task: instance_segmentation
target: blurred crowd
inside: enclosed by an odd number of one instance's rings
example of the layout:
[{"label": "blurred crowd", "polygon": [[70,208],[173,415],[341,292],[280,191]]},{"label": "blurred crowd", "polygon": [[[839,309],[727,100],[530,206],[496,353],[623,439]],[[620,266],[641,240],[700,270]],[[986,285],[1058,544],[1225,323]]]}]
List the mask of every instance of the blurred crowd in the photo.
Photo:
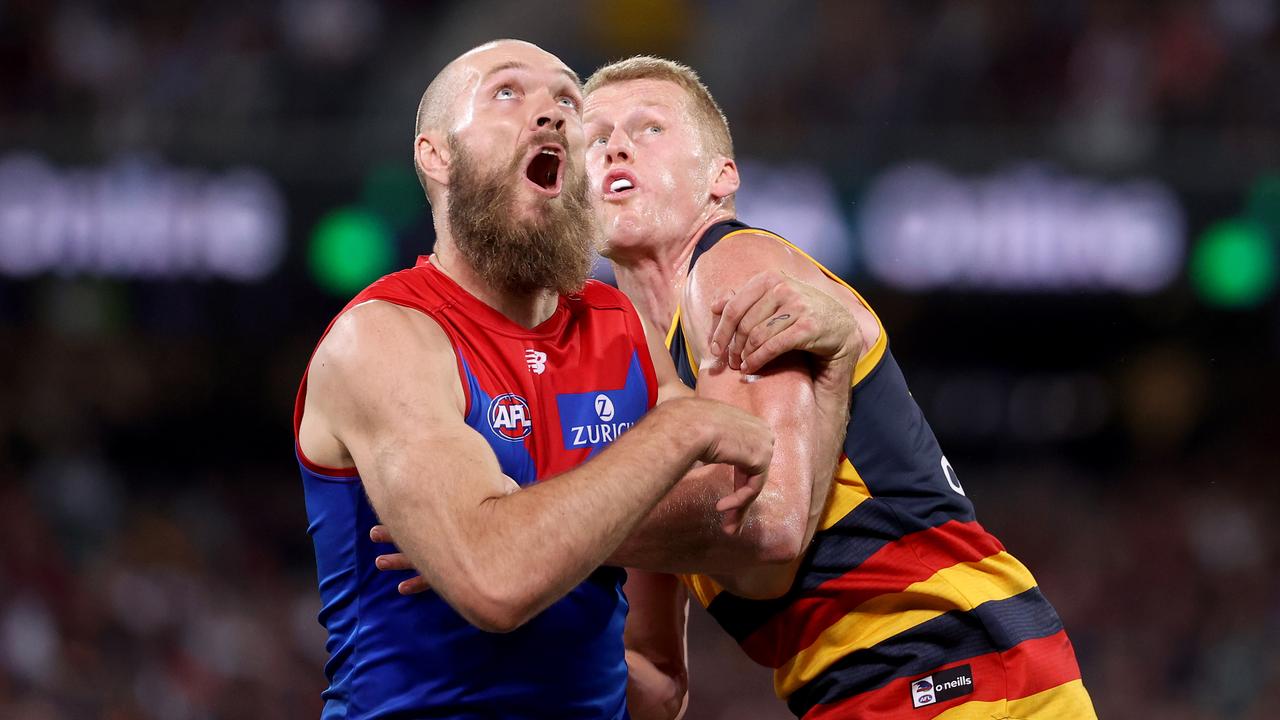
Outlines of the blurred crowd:
[{"label": "blurred crowd", "polygon": [[[130,153],[152,153],[185,167],[255,166],[279,181],[289,217],[289,245],[281,270],[255,283],[0,276],[0,602],[0,717],[6,720],[271,718],[318,717],[326,653],[289,423],[294,391],[312,344],[344,299],[317,289],[305,273],[303,229],[382,162],[407,163],[409,120],[424,85],[450,57],[487,38],[515,35],[541,43],[584,74],[605,60],[640,51],[674,56],[698,68],[727,111],[741,151],[772,161],[799,158],[823,167],[848,202],[888,163],[922,157],[962,172],[984,172],[1011,160],[1044,159],[1103,177],[1139,172],[1163,179],[1179,194],[1193,229],[1237,209],[1246,186],[1280,165],[1280,6],[1278,0],[870,0],[817,2],[650,0],[560,2],[556,9],[505,0],[432,3],[290,0],[254,4],[0,1],[0,150],[34,150],[71,169]],[[1279,450],[1280,318],[1274,297],[1257,311],[1218,314],[1199,307],[1183,285],[1148,298],[1051,296],[1031,303],[996,295],[914,294],[888,289],[856,273],[850,278],[878,307],[912,387],[986,525],[1030,567],[1064,618],[1101,717],[1173,720],[1263,720],[1280,708]],[[694,607],[690,719],[786,718],[768,680]],[[1054,388],[1097,400],[1060,432],[1034,432],[1036,400]],[[398,237],[401,266],[430,246],[422,219]]]},{"label": "blurred crowd", "polygon": [[841,169],[847,181],[885,161],[913,152],[976,165],[1030,150],[1085,167],[1114,171],[1151,165],[1198,185],[1256,171],[1259,152],[1275,154],[1280,98],[1273,90],[1280,71],[1280,8],[1274,0],[894,0],[822,1],[631,0],[609,3],[575,0],[547,8],[509,0],[416,3],[362,0],[280,0],[248,6],[211,2],[167,3],[143,0],[112,3],[11,0],[0,7],[0,137],[13,143],[40,143],[76,162],[142,148],[209,162],[251,161],[297,182],[332,183],[376,160],[404,157],[412,106],[434,71],[463,48],[492,37],[517,36],[541,42],[584,75],[607,60],[638,51],[669,55],[690,63],[702,73],[728,113],[741,145],[759,154],[824,160]]}]

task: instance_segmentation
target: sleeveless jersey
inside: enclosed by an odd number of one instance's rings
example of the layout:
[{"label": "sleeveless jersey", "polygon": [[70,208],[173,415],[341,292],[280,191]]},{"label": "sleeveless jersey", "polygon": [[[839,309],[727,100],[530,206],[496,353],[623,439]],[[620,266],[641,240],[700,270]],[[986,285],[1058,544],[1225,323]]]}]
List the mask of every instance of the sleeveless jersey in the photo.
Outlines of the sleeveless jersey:
[{"label": "sleeveless jersey", "polygon": [[[774,669],[775,692],[802,718],[926,718],[960,704],[974,704],[974,717],[1042,717],[1035,708],[1056,708],[1049,716],[1074,719],[1094,717],[1072,649],[1058,615],[1040,592],[1029,571],[976,521],[973,507],[907,387],[881,324],[878,340],[858,362],[851,383],[851,416],[840,461],[815,535],[789,592],[775,600],[750,600],[732,595],[708,577],[696,575],[683,578],[695,597],[756,662]],[[687,344],[677,308],[666,342],[682,380],[694,387],[698,367]],[[713,225],[698,242],[689,267],[720,240],[738,233],[765,234],[804,254],[782,238],[733,220]],[[818,264],[824,273],[866,303],[850,286]]]},{"label": "sleeveless jersey", "polygon": [[[604,566],[525,625],[510,633],[490,634],[473,627],[435,592],[401,597],[395,586],[415,573],[378,571],[372,562],[377,555],[395,551],[392,545],[372,543],[367,532],[378,520],[365,495],[357,468],[326,468],[307,460],[296,440],[307,395],[304,375],[294,411],[295,449],[301,471],[311,538],[315,548],[322,607],[318,618],[328,631],[324,718],[625,718],[626,668],[622,638],[627,605],[621,588],[626,572]],[[414,267],[383,277],[355,297],[344,310],[373,299],[420,311],[438,323],[452,341],[466,401],[465,421],[491,445],[504,473],[524,487],[578,466],[639,420],[656,401],[656,380],[640,320],[627,298],[612,287],[590,280],[580,293],[561,297],[553,316],[534,329],[524,329],[471,295],[422,257]],[[423,468],[421,482],[431,483],[430,468]]]}]

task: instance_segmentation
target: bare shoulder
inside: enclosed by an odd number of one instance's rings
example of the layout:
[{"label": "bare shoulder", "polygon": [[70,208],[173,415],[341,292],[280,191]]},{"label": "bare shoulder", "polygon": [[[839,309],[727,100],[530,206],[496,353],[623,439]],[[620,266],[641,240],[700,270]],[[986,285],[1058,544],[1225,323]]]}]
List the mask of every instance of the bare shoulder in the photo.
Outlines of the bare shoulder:
[{"label": "bare shoulder", "polygon": [[786,272],[796,278],[815,284],[826,281],[826,277],[816,265],[801,253],[767,234],[747,231],[735,234],[722,240],[702,255],[691,271],[687,288],[687,299],[697,303],[704,302],[708,305],[723,292],[740,286],[752,277],[765,272]]},{"label": "bare shoulder", "polygon": [[788,276],[822,290],[845,306],[858,322],[868,348],[878,338],[880,331],[879,323],[874,314],[851,290],[849,286],[828,276],[813,259],[770,234],[753,231],[744,231],[723,239],[703,255],[691,271],[683,300],[689,312],[696,314],[704,312],[717,300],[760,275],[776,275],[778,280]]},{"label": "bare shoulder", "polygon": [[309,385],[323,394],[358,395],[382,393],[394,388],[398,397],[412,396],[421,392],[438,393],[445,387],[453,387],[461,408],[462,394],[452,342],[441,326],[427,314],[384,301],[374,300],[353,307],[341,315],[317,349],[309,369]]}]

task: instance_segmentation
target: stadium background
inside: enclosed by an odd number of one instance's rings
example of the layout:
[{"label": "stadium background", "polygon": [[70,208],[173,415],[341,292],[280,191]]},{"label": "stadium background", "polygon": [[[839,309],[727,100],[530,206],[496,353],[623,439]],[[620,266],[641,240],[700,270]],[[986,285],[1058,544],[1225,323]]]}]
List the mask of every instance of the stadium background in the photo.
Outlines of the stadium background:
[{"label": "stadium background", "polygon": [[[430,249],[431,225],[409,161],[411,119],[421,89],[449,58],[484,39],[513,35],[542,44],[583,74],[626,53],[649,52],[684,60],[699,70],[730,116],[745,182],[740,215],[789,236],[846,275],[881,312],[906,375],[985,524],[1030,566],[1065,620],[1102,718],[1272,718],[1280,699],[1277,370],[1280,324],[1275,285],[1280,244],[1280,8],[1275,0],[820,2],[641,0],[554,3],[289,0],[254,4],[3,0],[0,13],[0,718],[316,718],[324,657],[311,553],[289,431],[290,405],[308,353],[327,320],[363,282]],[[696,607],[691,617],[691,718],[785,718],[763,670],[751,666]]]}]

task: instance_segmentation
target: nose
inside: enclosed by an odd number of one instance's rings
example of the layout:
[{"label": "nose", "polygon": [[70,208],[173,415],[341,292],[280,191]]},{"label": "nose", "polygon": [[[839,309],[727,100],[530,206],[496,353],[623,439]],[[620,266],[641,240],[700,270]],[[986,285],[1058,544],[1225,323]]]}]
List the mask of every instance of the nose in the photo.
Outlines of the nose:
[{"label": "nose", "polygon": [[630,160],[633,153],[633,149],[630,143],[628,135],[619,127],[615,127],[612,133],[609,135],[606,147],[606,162],[611,163],[617,161],[625,161]]},{"label": "nose", "polygon": [[557,111],[540,114],[536,120],[536,127],[540,129],[547,128],[562,132],[564,125],[564,120],[563,113]]},{"label": "nose", "polygon": [[563,133],[566,120],[565,108],[558,103],[551,93],[546,93],[547,97],[542,107],[534,116],[534,129],[539,130],[548,129]]}]

